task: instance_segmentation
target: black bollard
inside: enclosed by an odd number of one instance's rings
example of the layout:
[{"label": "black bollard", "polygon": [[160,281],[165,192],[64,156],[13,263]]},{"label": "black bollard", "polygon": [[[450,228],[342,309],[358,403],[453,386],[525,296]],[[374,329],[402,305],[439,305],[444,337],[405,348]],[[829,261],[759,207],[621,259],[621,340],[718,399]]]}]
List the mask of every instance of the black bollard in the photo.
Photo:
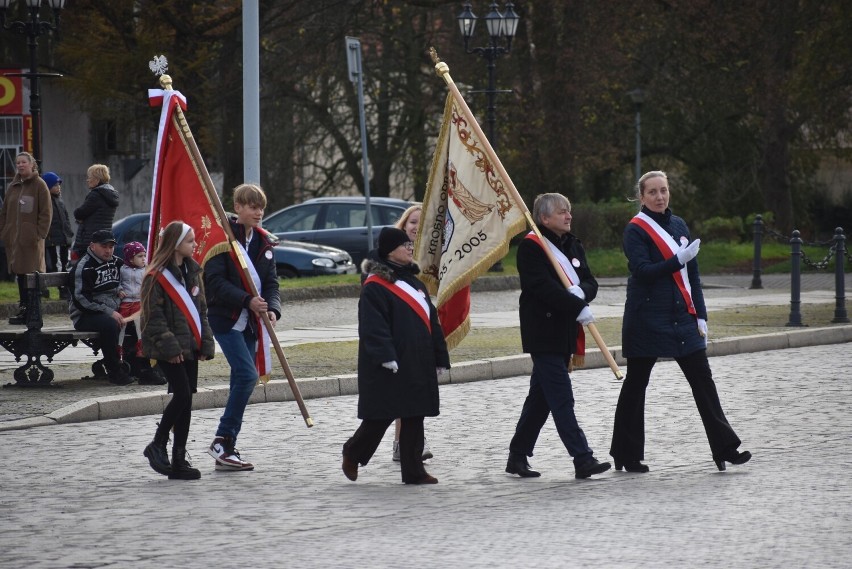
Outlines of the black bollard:
[{"label": "black bollard", "polygon": [[790,241],[791,245],[791,309],[788,322],[785,326],[798,327],[803,326],[800,309],[801,305],[801,276],[800,271],[802,239],[798,230],[794,230]]},{"label": "black bollard", "polygon": [[838,227],[835,229],[834,244],[836,264],[835,269],[836,307],[832,323],[850,323],[845,306],[845,287],[844,260],[846,252],[845,243],[845,237],[843,228]]},{"label": "black bollard", "polygon": [[750,289],[762,289],[761,272],[761,250],[762,228],[763,224],[762,219],[762,215],[758,214],[755,218],[754,223],[754,249],[753,272],[753,277]]}]

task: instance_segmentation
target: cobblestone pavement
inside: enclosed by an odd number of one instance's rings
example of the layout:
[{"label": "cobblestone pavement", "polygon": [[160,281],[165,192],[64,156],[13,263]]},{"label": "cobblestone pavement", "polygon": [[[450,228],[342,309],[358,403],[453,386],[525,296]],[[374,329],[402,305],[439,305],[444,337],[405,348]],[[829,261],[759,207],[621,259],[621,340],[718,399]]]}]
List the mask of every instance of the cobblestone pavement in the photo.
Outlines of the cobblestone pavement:
[{"label": "cobblestone pavement", "polygon": [[[647,401],[647,461],[652,471],[644,476],[611,471],[588,480],[574,480],[571,464],[550,420],[541,435],[532,465],[544,473],[540,479],[520,479],[503,473],[507,447],[529,383],[524,377],[441,387],[442,416],[427,420],[426,433],[435,455],[426,468],[441,481],[431,488],[401,485],[398,465],[390,461],[391,437],[387,435],[374,459],[352,484],[340,472],[340,446],[357,426],[355,396],[312,400],[315,428],[306,429],[293,402],[249,406],[239,445],[244,457],[258,465],[253,473],[215,473],[205,452],[221,410],[195,412],[188,446],[203,479],[192,482],[170,481],[150,470],[141,452],[153,433],[156,417],[149,416],[0,433],[8,464],[1,470],[0,567],[260,567],[593,567],[849,567],[852,562],[852,489],[847,472],[852,468],[851,361],[846,344],[712,358],[711,362],[726,415],[754,457],[749,464],[716,471],[687,385],[674,362],[660,362],[654,371]],[[578,418],[599,458],[606,457],[619,385],[606,369],[573,373]]]}]

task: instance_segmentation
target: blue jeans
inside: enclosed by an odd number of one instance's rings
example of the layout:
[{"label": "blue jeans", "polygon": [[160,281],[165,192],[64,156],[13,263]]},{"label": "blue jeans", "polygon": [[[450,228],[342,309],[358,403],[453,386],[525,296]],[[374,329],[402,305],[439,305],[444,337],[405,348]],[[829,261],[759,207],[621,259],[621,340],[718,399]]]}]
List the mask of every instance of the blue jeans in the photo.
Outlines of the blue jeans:
[{"label": "blue jeans", "polygon": [[256,337],[248,329],[244,332],[233,330],[223,333],[214,333],[214,338],[219,344],[231,368],[229,397],[215,436],[231,437],[235,442],[241,428],[244,412],[259,377],[257,371],[255,361],[255,347],[257,343]]},{"label": "blue jeans", "polygon": [[583,465],[593,457],[592,451],[589,447],[584,433],[578,424],[574,410],[574,397],[565,357],[563,355],[546,353],[531,353],[533,364],[529,393],[524,403],[514,436],[510,444],[510,453],[531,457],[540,431],[548,417],[552,413],[558,433],[569,454],[573,457],[575,466]]}]

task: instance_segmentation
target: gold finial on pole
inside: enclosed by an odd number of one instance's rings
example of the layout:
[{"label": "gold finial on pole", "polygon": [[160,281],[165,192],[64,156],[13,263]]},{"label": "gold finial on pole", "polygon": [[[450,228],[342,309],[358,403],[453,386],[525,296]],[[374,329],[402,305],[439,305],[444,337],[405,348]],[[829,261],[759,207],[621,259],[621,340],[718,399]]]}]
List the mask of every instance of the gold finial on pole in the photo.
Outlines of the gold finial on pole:
[{"label": "gold finial on pole", "polygon": [[441,60],[436,51],[434,47],[429,47],[429,53],[432,60],[435,65],[435,70],[437,75],[445,80],[449,84],[451,81],[449,74],[449,69],[448,65]]},{"label": "gold finial on pole", "polygon": [[159,80],[160,84],[164,90],[173,90],[172,82],[172,78],[167,74],[163,74]]}]

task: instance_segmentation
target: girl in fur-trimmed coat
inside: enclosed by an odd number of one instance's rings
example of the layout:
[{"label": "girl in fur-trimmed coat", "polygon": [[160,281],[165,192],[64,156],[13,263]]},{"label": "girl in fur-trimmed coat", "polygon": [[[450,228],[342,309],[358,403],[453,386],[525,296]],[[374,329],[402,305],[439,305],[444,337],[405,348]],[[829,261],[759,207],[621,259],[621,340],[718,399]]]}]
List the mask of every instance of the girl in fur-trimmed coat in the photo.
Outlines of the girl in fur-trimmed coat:
[{"label": "girl in fur-trimmed coat", "polygon": [[435,484],[438,480],[426,473],[422,462],[424,417],[439,415],[438,375],[450,367],[449,356],[437,315],[424,286],[416,277],[420,270],[412,261],[412,244],[405,232],[395,228],[384,228],[379,237],[378,260],[366,260],[362,268],[369,275],[365,281],[359,302],[358,417],[362,419],[361,425],[343,448],[343,472],[351,481],[357,479],[358,465],[366,465],[376,450],[388,426],[397,418],[401,418],[400,455],[402,481],[407,484]]},{"label": "girl in fur-trimmed coat", "polygon": [[[186,446],[191,418],[192,394],[197,391],[198,361],[212,359],[214,355],[214,339],[208,322],[205,296],[201,288],[201,267],[191,258],[195,247],[195,232],[183,222],[174,221],[165,228],[142,285],[142,304],[141,325],[143,350],[146,356],[158,360],[158,365],[166,376],[173,397],[166,407],[152,442],[144,449],[144,454],[155,471],[172,479],[199,479],[201,473],[186,460]],[[166,449],[169,432],[174,426],[174,439],[171,464]]]}]

